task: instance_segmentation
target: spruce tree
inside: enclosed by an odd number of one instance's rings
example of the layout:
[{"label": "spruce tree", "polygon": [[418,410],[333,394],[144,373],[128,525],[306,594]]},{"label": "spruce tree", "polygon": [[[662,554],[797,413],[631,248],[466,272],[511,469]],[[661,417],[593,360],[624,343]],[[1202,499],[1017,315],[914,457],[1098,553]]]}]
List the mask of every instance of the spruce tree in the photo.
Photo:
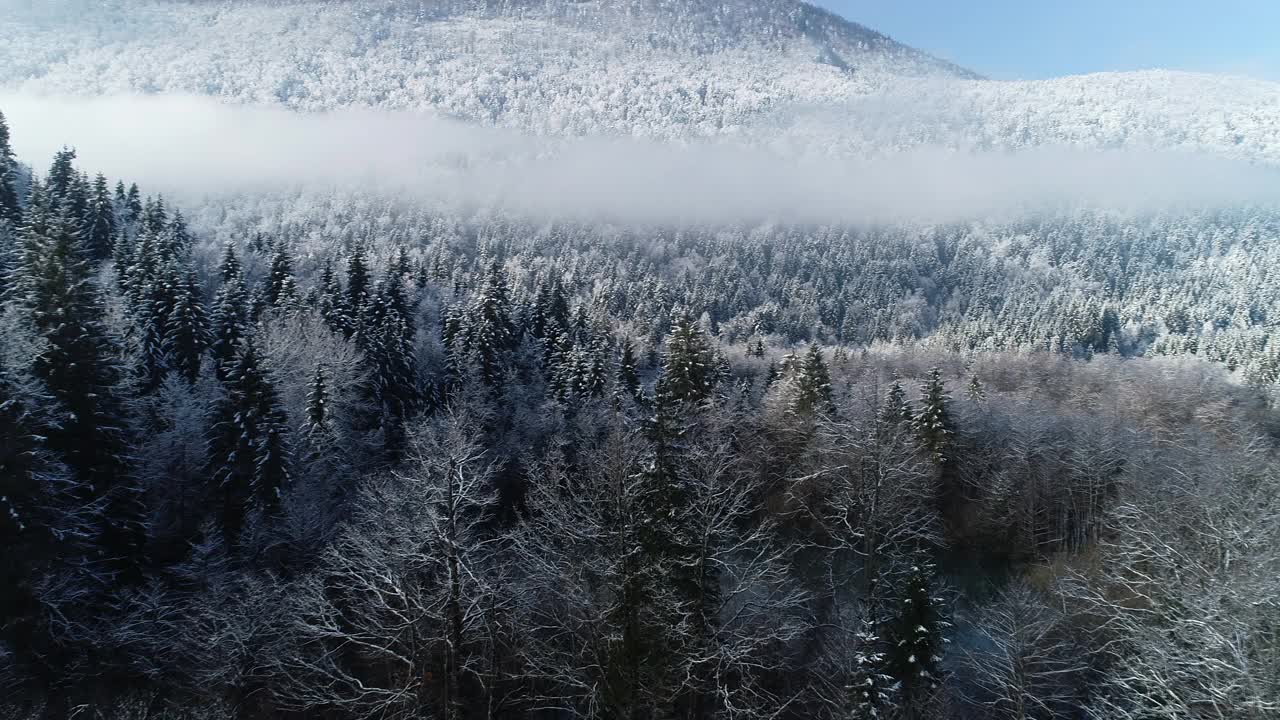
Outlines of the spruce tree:
[{"label": "spruce tree", "polygon": [[922,559],[910,568],[900,593],[895,614],[888,627],[888,667],[892,675],[901,686],[904,703],[917,709],[930,699],[942,680],[941,662],[945,646],[948,642],[944,635],[949,625],[945,620],[943,601],[933,592],[934,572],[932,564]]},{"label": "spruce tree", "polygon": [[908,401],[903,386],[896,378],[891,384],[879,414],[879,424],[882,430],[893,430],[905,423],[915,423],[915,414]]},{"label": "spruce tree", "polygon": [[193,239],[188,229],[184,218],[180,210],[175,210],[172,217],[163,232],[163,236],[166,254],[171,257],[187,257],[191,251]]},{"label": "spruce tree", "polygon": [[366,398],[377,413],[376,425],[383,433],[384,450],[391,459],[399,458],[406,448],[405,421],[416,409],[420,399],[414,343],[415,329],[401,281],[390,267],[374,295],[366,305],[366,312],[354,340],[363,354],[368,373],[365,389]]},{"label": "spruce tree", "polygon": [[133,311],[134,320],[138,335],[138,343],[141,363],[142,391],[148,393],[158,388],[170,366],[170,360],[167,353],[166,342],[169,332],[168,325],[177,303],[176,273],[170,264],[162,272],[158,272],[142,289]]},{"label": "spruce tree", "polygon": [[[77,154],[74,149],[65,147],[56,153],[45,181],[45,189],[52,203],[60,205],[69,202],[77,174],[73,165]],[[77,220],[77,228],[82,214],[75,214],[71,216]]]},{"label": "spruce tree", "polygon": [[237,278],[242,277],[243,271],[242,265],[233,242],[228,241],[224,245],[218,268],[218,275],[222,283],[227,283]]},{"label": "spruce tree", "polygon": [[330,394],[322,364],[318,363],[309,386],[302,435],[310,440],[316,438],[327,438],[331,432]]},{"label": "spruce tree", "polygon": [[193,270],[188,269],[183,277],[175,277],[174,281],[177,285],[173,305],[166,322],[163,343],[165,354],[172,370],[189,383],[194,384],[198,378],[203,354],[208,345],[208,325],[198,280]]},{"label": "spruce tree", "polygon": [[698,564],[692,561],[693,537],[685,521],[689,492],[681,473],[684,429],[679,416],[683,406],[669,396],[660,395],[655,400],[652,414],[644,424],[647,452],[631,488],[631,516],[626,521],[634,524],[634,548],[623,590],[621,613],[620,661],[640,687],[631,687],[631,693],[668,694],[670,665],[682,639],[676,625],[680,607],[692,605],[702,584]]},{"label": "spruce tree", "polygon": [[154,236],[159,244],[166,245],[164,238],[169,224],[169,216],[162,195],[154,198],[148,197],[143,209],[141,218],[143,231]]},{"label": "spruce tree", "polygon": [[569,320],[569,303],[563,285],[559,278],[545,278],[538,286],[533,303],[533,310],[529,330],[534,337],[541,339],[547,339],[555,328],[566,328]]},{"label": "spruce tree", "polygon": [[950,398],[945,389],[939,370],[935,368],[930,373],[923,389],[920,401],[921,407],[915,419],[915,426],[922,441],[938,463],[942,464],[948,461],[954,437],[954,430],[948,407]]},{"label": "spruce tree", "polygon": [[353,249],[348,262],[346,277],[347,300],[345,306],[345,312],[347,316],[348,337],[354,332],[369,296],[370,290],[370,272],[364,254],[364,250],[360,245],[356,245]]},{"label": "spruce tree", "polygon": [[0,367],[0,543],[9,557],[0,566],[0,625],[7,637],[10,633],[9,621],[23,622],[35,611],[34,586],[38,556],[49,554],[50,548],[56,544],[55,525],[49,513],[52,503],[48,493],[51,478],[41,476],[45,462],[44,431],[28,404],[32,398],[31,387],[22,387],[4,369]]},{"label": "spruce tree", "polygon": [[97,262],[112,256],[116,238],[116,226],[114,206],[105,176],[100,174],[95,177],[86,224],[87,229],[86,241],[91,257]]},{"label": "spruce tree", "polygon": [[144,540],[140,491],[129,474],[129,422],[120,392],[122,372],[117,359],[121,348],[106,328],[101,297],[93,278],[87,250],[78,235],[79,221],[64,210],[52,216],[43,201],[27,217],[19,270],[15,275],[15,297],[36,335],[44,342],[40,352],[32,361],[31,372],[46,387],[53,406],[50,414],[60,419],[47,430],[48,448],[67,466],[82,501],[98,503],[103,508],[97,531],[97,546],[110,568],[125,575],[129,581],[139,580]]},{"label": "spruce tree", "polygon": [[17,172],[17,163],[12,150],[9,127],[3,113],[0,113],[0,222],[7,222],[14,228],[19,227],[22,221],[22,211],[16,190]]},{"label": "spruce tree", "polygon": [[241,342],[248,332],[249,300],[242,275],[238,275],[224,282],[215,297],[210,324],[212,329],[210,348],[213,357],[215,370],[220,380],[226,380],[240,350]]},{"label": "spruce tree", "polygon": [[638,399],[640,395],[640,383],[634,349],[634,345],[630,338],[626,338],[623,342],[616,375],[618,386],[624,390],[633,398]]},{"label": "spruce tree", "polygon": [[246,337],[233,369],[227,373],[224,395],[213,408],[207,449],[208,469],[214,484],[220,512],[219,522],[225,539],[232,546],[237,546],[247,515],[257,509],[270,515],[279,509],[280,493],[289,481],[289,454],[286,442],[287,424],[275,387],[263,368],[252,338]]},{"label": "spruce tree", "polygon": [[[65,583],[77,574],[100,567],[88,541],[102,538],[98,533],[100,519],[83,510],[97,506],[85,503],[82,490],[48,447],[46,436],[56,418],[48,414],[52,401],[38,381],[19,369],[12,373],[0,367],[0,545],[6,554],[0,565],[0,644],[7,649],[7,668],[57,666],[59,636],[49,627],[51,616],[66,617],[67,606],[50,605],[41,591],[51,583]],[[80,602],[100,599],[82,584],[76,597]]]},{"label": "spruce tree", "polygon": [[490,387],[496,387],[501,380],[508,355],[515,347],[517,337],[511,315],[511,305],[505,275],[497,261],[492,261],[489,265],[483,282],[467,310],[463,332],[463,350],[471,354],[477,359],[482,381]]},{"label": "spruce tree", "polygon": [[264,292],[266,303],[272,307],[280,307],[284,305],[293,304],[298,301],[295,281],[293,277],[293,261],[284,239],[276,241]]},{"label": "spruce tree", "polygon": [[792,386],[789,410],[795,415],[810,416],[817,414],[828,413],[833,409],[829,370],[822,356],[821,349],[817,344],[811,344],[803,357],[793,364],[791,382]]},{"label": "spruce tree", "polygon": [[849,716],[851,720],[883,720],[893,712],[898,685],[888,667],[889,654],[885,652],[884,642],[877,630],[877,623],[868,616],[864,616],[854,636],[853,663],[847,684]]},{"label": "spruce tree", "polygon": [[687,311],[678,314],[674,322],[667,340],[666,354],[663,360],[663,372],[658,383],[658,392],[679,403],[698,403],[708,398],[713,389],[716,372],[713,353],[706,335]]},{"label": "spruce tree", "polygon": [[127,254],[119,258],[117,265],[119,272],[119,280],[127,298],[135,307],[135,315],[141,314],[137,308],[145,304],[148,293],[155,290],[153,285],[159,278],[165,262],[161,243],[157,235],[144,227],[134,238],[129,245]]},{"label": "spruce tree", "polygon": [[126,214],[126,218],[129,223],[137,223],[142,216],[143,208],[139,189],[135,182],[129,186],[126,197],[124,206]]},{"label": "spruce tree", "polygon": [[967,387],[968,397],[975,402],[982,402],[986,397],[986,393],[984,385],[976,374],[973,374]]},{"label": "spruce tree", "polygon": [[592,397],[602,397],[608,382],[608,377],[606,361],[607,355],[606,347],[600,338],[595,338],[585,349],[583,356],[583,363],[580,373],[580,393],[585,396]]},{"label": "spruce tree", "polygon": [[349,336],[353,328],[349,327],[350,318],[345,310],[346,300],[331,261],[326,263],[322,269],[318,282],[318,310],[326,325],[331,331]]}]

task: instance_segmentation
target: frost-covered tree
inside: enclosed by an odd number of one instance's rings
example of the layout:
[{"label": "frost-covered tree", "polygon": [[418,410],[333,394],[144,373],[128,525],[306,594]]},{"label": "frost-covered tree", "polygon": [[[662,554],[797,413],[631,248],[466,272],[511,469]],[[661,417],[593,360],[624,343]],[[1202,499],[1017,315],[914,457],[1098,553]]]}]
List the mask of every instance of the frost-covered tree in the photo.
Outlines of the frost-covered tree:
[{"label": "frost-covered tree", "polygon": [[193,270],[188,270],[182,276],[174,277],[170,280],[176,287],[172,306],[165,324],[163,347],[171,369],[189,383],[194,383],[199,375],[204,353],[208,346],[208,325],[199,282]]},{"label": "frost-covered tree", "polygon": [[11,145],[10,132],[5,116],[0,112],[0,221],[6,221],[13,227],[18,227],[22,220],[22,209],[19,202],[16,186],[17,164]]},{"label": "frost-covered tree", "polygon": [[290,645],[270,660],[284,705],[300,710],[339,709],[352,716],[430,712],[438,718],[468,718],[474,708],[496,708],[504,699],[498,694],[499,652],[492,633],[507,601],[495,557],[497,545],[484,524],[494,499],[490,463],[472,431],[457,420],[447,418],[415,432],[411,459],[392,475],[371,481],[362,491],[347,528],[326,553],[317,572],[303,579],[290,599],[301,644]]},{"label": "frost-covered tree", "polygon": [[637,370],[637,361],[635,355],[634,344],[630,338],[625,338],[622,343],[615,376],[617,386],[628,394],[634,399],[640,397],[640,381]]},{"label": "frost-covered tree", "polygon": [[467,358],[473,361],[482,381],[490,387],[495,387],[501,382],[505,369],[505,359],[514,347],[517,339],[512,317],[512,306],[505,273],[496,261],[490,261],[480,285],[459,321],[459,325],[448,345],[456,358]]},{"label": "frost-covered tree", "polygon": [[98,261],[111,257],[114,250],[117,232],[114,205],[105,175],[99,174],[95,177],[87,216],[84,220],[86,244],[93,260]]},{"label": "frost-covered tree", "polygon": [[939,369],[931,370],[922,389],[920,400],[920,408],[914,419],[915,426],[922,441],[938,463],[943,464],[949,461],[954,440],[955,431],[949,408],[950,397],[947,393]]},{"label": "frost-covered tree", "polygon": [[877,629],[877,623],[864,617],[855,633],[851,649],[853,654],[852,661],[845,688],[848,694],[848,717],[852,720],[880,720],[892,716],[897,709],[896,703],[899,684],[892,676],[887,665],[888,654]]},{"label": "frost-covered tree", "polygon": [[832,403],[830,372],[818,345],[811,344],[802,358],[791,364],[788,375],[788,410],[798,416],[807,417],[830,412],[834,407]]},{"label": "frost-covered tree", "polygon": [[225,380],[233,365],[242,343],[249,330],[249,302],[248,293],[242,276],[238,274],[228,280],[224,281],[214,300],[210,321],[212,332],[210,349],[219,378]]},{"label": "frost-covered tree", "polygon": [[416,331],[404,292],[403,281],[389,270],[364,308],[365,312],[355,337],[356,346],[363,352],[368,372],[365,394],[375,414],[373,425],[381,430],[385,452],[391,458],[398,458],[404,450],[406,420],[416,411],[421,399],[414,342]]},{"label": "frost-covered tree", "polygon": [[694,404],[701,402],[711,395],[716,378],[714,357],[708,338],[689,313],[685,311],[677,315],[667,339],[661,374],[656,390],[672,402]]},{"label": "frost-covered tree", "polygon": [[944,602],[935,590],[935,572],[933,566],[921,558],[910,569],[899,591],[892,617],[887,624],[886,639],[888,643],[887,656],[889,672],[901,687],[903,703],[913,717],[930,717],[929,708],[943,682],[942,657],[949,641],[945,634],[949,625],[945,618]]},{"label": "frost-covered tree", "polygon": [[269,306],[275,308],[281,308],[294,305],[299,301],[296,284],[293,274],[293,260],[287,243],[282,239],[278,239],[274,244],[274,249],[271,259],[266,284],[263,290],[264,301]]},{"label": "frost-covered tree", "polygon": [[252,337],[246,337],[235,364],[227,373],[224,393],[211,411],[207,449],[207,462],[219,513],[219,524],[226,541],[233,546],[238,544],[247,516],[254,510],[268,516],[279,511],[281,496],[290,479],[287,424],[274,383],[263,368]]},{"label": "frost-covered tree", "polygon": [[1018,720],[1040,717],[1070,717],[1084,700],[1084,684],[1090,671],[1087,651],[1076,644],[1063,614],[1024,582],[1007,587],[989,606],[984,608],[975,623],[983,641],[965,648],[959,662],[974,690],[966,700],[977,707],[988,717]]},{"label": "frost-covered tree", "polygon": [[15,302],[40,343],[38,353],[31,361],[30,372],[43,384],[50,398],[52,422],[46,434],[49,450],[69,469],[81,501],[102,503],[97,540],[100,551],[114,569],[135,580],[139,578],[145,536],[139,490],[129,470],[130,421],[123,402],[119,343],[106,326],[101,292],[93,278],[88,253],[79,235],[79,221],[64,209],[51,208],[41,199],[27,212],[19,266],[12,281]]}]

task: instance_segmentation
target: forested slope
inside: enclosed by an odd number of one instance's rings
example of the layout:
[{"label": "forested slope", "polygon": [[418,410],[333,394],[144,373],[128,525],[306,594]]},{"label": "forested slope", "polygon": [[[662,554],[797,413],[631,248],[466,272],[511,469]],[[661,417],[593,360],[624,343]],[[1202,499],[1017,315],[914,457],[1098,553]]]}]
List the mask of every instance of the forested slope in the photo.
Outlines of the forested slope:
[{"label": "forested slope", "polygon": [[1275,163],[1280,159],[1280,93],[1275,82],[1176,72],[1108,73],[1031,82],[990,82],[802,2],[623,2],[619,0],[534,3],[367,2],[157,2],[142,0],[24,2],[7,0],[0,15],[0,88],[45,94],[99,95],[169,93],[213,95],[235,103],[270,104],[311,111],[356,106],[415,110],[549,135],[609,134],[670,139],[731,137],[785,148],[792,152],[872,154],[921,145],[1013,149],[1041,145],[1178,150]]},{"label": "forested slope", "polygon": [[0,676],[6,712],[16,717],[463,718],[1269,717],[1280,710],[1277,489],[1275,216],[1265,209],[1166,217],[1083,214],[1013,225],[912,228],[642,228],[528,223],[501,216],[452,217],[382,198],[251,195],[178,208],[129,184],[83,174],[67,149],[32,181],[10,158],[0,132],[0,330],[0,531],[7,554],[0,586]]}]

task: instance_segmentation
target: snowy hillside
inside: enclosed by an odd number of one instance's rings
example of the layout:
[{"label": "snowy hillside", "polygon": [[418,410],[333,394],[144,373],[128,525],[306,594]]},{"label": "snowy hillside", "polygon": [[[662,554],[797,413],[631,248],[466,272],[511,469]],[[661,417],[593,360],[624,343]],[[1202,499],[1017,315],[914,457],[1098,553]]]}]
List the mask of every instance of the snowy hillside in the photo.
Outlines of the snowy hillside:
[{"label": "snowy hillside", "polygon": [[352,105],[427,111],[546,135],[606,133],[659,138],[742,137],[827,154],[834,148],[857,154],[921,144],[1010,148],[1062,142],[1107,148],[1126,146],[1203,151],[1280,163],[1280,85],[1247,79],[1165,72],[1116,73],[1033,82],[993,82],[913,50],[865,28],[794,0],[762,2],[583,2],[475,4],[423,3],[161,3],[139,0],[27,2],[0,0],[0,89],[50,94],[193,93],[314,111]]},{"label": "snowy hillside", "polygon": [[717,132],[740,125],[766,109],[789,103],[834,100],[882,89],[898,76],[970,75],[815,8],[790,0],[765,3],[732,2],[714,6],[688,1],[643,7],[593,2],[511,7],[495,12],[455,12],[437,2],[424,9],[406,4],[193,4],[118,1],[102,4],[56,3],[14,8],[0,24],[0,34],[13,40],[0,46],[0,82],[44,92],[72,93],[165,92],[209,93],[245,102],[280,103],[307,111],[355,104],[397,108],[428,108],[459,117],[546,132],[604,131],[656,135]]}]

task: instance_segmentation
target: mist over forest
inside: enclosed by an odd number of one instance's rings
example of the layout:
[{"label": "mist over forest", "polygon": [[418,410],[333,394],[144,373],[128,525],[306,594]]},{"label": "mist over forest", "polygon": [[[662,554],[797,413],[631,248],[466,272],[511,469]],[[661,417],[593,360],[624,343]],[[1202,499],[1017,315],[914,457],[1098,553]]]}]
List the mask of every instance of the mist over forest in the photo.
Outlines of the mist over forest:
[{"label": "mist over forest", "polygon": [[1266,720],[1280,710],[1280,85],[1182,73],[1120,73],[1017,84],[993,82],[793,0],[711,3],[56,2],[1,1],[0,136],[0,716],[23,719],[872,720]]}]

